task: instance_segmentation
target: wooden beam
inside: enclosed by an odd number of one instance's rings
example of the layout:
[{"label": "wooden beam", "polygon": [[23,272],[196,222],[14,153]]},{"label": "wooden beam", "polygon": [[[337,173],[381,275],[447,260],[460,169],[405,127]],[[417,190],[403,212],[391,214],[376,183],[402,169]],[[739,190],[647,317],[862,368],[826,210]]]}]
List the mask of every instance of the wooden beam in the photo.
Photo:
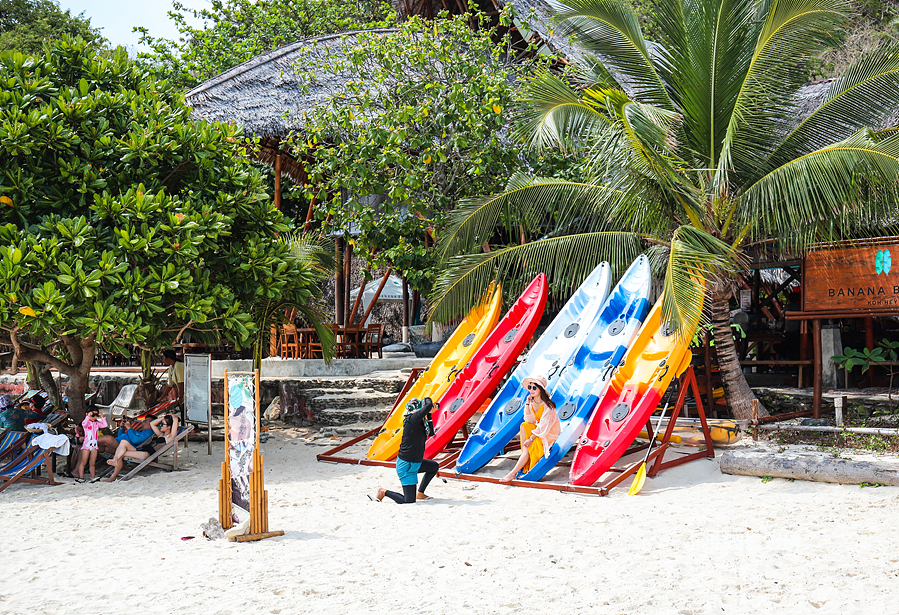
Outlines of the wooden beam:
[{"label": "wooden beam", "polygon": [[[361,282],[357,296],[354,302],[348,318],[348,324],[352,325],[367,284],[367,276],[363,276],[362,282]],[[371,268],[371,263],[369,263],[366,268],[366,273],[370,272]]]},{"label": "wooden beam", "polygon": [[[344,281],[345,285],[344,296],[344,314],[349,317],[350,309],[350,301],[352,278],[352,268],[353,246],[349,241],[346,241],[344,263]],[[351,323],[348,318],[341,324],[346,325],[352,324]]]},{"label": "wooden beam", "polygon": [[816,419],[820,418],[821,412],[822,389],[823,383],[822,347],[821,340],[821,320],[816,318],[813,322],[814,375],[813,394],[813,417]]},{"label": "wooden beam", "polygon": [[335,318],[336,324],[342,324],[344,320],[344,294],[345,290],[343,257],[344,253],[344,240],[343,236],[338,236],[335,240]]},{"label": "wooden beam", "polygon": [[282,192],[282,165],[281,154],[279,151],[275,156],[274,179],[274,206],[277,210],[281,210]]},{"label": "wooden beam", "polygon": [[373,297],[372,301],[366,310],[362,318],[362,324],[366,322],[379,298],[382,291],[391,273],[392,269],[388,268],[385,273]]},{"label": "wooden beam", "polygon": [[312,199],[310,201],[309,207],[307,213],[304,226],[304,232],[308,232],[310,228],[312,220],[314,208],[316,204],[317,199],[317,195],[313,195]]}]

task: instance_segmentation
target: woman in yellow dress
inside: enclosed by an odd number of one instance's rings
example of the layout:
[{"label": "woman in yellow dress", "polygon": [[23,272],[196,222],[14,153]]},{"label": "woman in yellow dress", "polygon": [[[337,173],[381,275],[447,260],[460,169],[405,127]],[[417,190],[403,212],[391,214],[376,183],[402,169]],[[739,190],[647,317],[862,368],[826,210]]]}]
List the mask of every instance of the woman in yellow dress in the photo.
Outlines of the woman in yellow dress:
[{"label": "woman in yellow dress", "polygon": [[498,481],[504,483],[510,482],[518,476],[519,471],[527,472],[541,457],[548,456],[552,446],[560,434],[560,424],[555,405],[546,390],[547,382],[544,376],[537,376],[532,378],[525,378],[522,384],[528,391],[528,396],[525,401],[524,418],[520,431],[521,455],[513,469]]}]

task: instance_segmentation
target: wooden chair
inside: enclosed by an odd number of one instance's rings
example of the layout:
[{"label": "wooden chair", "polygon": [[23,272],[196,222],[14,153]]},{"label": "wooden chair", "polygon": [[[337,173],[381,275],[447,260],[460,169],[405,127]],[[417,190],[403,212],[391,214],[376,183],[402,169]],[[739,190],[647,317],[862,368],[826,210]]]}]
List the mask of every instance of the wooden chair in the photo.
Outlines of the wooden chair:
[{"label": "wooden chair", "polygon": [[375,351],[377,352],[379,358],[383,358],[382,343],[384,331],[384,324],[372,324],[367,327],[364,348],[367,358],[372,358]]},{"label": "wooden chair", "polygon": [[280,356],[283,358],[292,358],[296,359],[300,357],[300,349],[299,338],[296,325],[290,324],[286,324],[281,326],[280,347]]},{"label": "wooden chair", "polygon": [[343,329],[343,340],[342,344],[345,358],[363,358],[364,354],[364,337],[366,330],[360,325],[346,325]]},{"label": "wooden chair", "polygon": [[[0,469],[0,492],[19,481],[42,484],[56,485],[50,460],[50,456],[56,449],[43,450],[39,445],[31,445],[14,459]],[[48,477],[44,478],[39,475],[40,466],[46,464]]]},{"label": "wooden chair", "polygon": [[[125,458],[126,462],[131,463],[136,465],[133,469],[123,476],[118,480],[126,481],[131,479],[145,467],[150,466],[162,469],[168,471],[173,471],[178,469],[178,443],[189,435],[193,430],[193,425],[188,425],[179,429],[178,435],[170,442],[164,445],[145,459],[139,461]],[[157,461],[160,456],[171,451],[173,454],[173,460],[172,464],[168,464]]]}]

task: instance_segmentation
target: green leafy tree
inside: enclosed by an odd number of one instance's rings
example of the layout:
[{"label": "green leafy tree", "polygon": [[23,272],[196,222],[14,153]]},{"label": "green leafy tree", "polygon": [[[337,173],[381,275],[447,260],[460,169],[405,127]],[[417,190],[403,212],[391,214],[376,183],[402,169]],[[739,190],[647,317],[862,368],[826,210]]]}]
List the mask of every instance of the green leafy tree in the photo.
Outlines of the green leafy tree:
[{"label": "green leafy tree", "polygon": [[99,30],[91,26],[90,20],[81,14],[73,16],[69,10],[63,11],[56,0],[0,0],[0,51],[16,51],[28,54],[39,54],[47,42],[59,39],[64,36],[79,37],[89,41],[103,41]]},{"label": "green leafy tree", "polygon": [[[315,161],[308,166],[309,184],[320,204],[316,211],[326,230],[357,228],[356,246],[379,265],[391,265],[420,290],[428,292],[434,273],[434,252],[424,247],[425,231],[441,227],[444,213],[461,199],[501,187],[498,181],[519,165],[519,149],[504,136],[514,92],[513,82],[522,68],[507,61],[508,38],[499,38],[483,16],[469,15],[426,22],[416,17],[408,20],[394,33],[361,33],[343,54],[332,55],[325,65],[306,70],[309,83],[315,83],[316,73],[348,75],[348,85],[324,104],[307,113],[303,130],[294,140],[294,149]],[[471,30],[471,19],[481,19],[482,29]]]},{"label": "green leafy tree", "polygon": [[0,329],[14,349],[13,367],[21,361],[45,363],[69,377],[69,404],[77,419],[82,415],[90,368],[99,347],[121,353],[129,343],[151,352],[168,346],[187,330],[247,345],[256,331],[251,315],[255,305],[272,300],[295,306],[318,326],[315,304],[319,274],[295,256],[278,235],[289,230],[288,221],[270,204],[259,169],[249,163],[237,128],[194,121],[177,90],[165,82],[156,82],[121,49],[100,55],[94,45],[67,39],[54,43],[43,58],[8,53],[0,57],[0,238]]},{"label": "green leafy tree", "polygon": [[[664,277],[663,312],[688,340],[703,321],[704,306],[710,316],[727,400],[735,417],[749,417],[753,396],[740,367],[729,324],[729,302],[742,255],[762,244],[774,251],[804,252],[812,242],[850,236],[883,227],[895,217],[895,183],[899,162],[899,138],[893,130],[873,131],[887,121],[899,95],[899,48],[885,47],[863,56],[831,85],[821,105],[800,122],[796,96],[803,84],[809,58],[834,45],[833,34],[846,22],[851,8],[843,0],[783,0],[775,3],[752,0],[661,0],[652,18],[661,38],[649,43],[630,4],[619,0],[573,0],[558,6],[562,27],[573,34],[584,52],[570,81],[544,71],[529,83],[524,115],[531,144],[586,152],[592,170],[577,183],[515,176],[504,194],[475,200],[453,214],[451,230],[443,235],[442,254],[451,258],[437,296],[443,316],[463,312],[496,273],[507,283],[544,269],[557,285],[571,289],[603,257],[622,267],[646,246]],[[498,245],[488,254],[471,254],[473,248],[497,236],[502,213],[510,210],[532,230],[525,245]]]},{"label": "green leafy tree", "polygon": [[[187,88],[194,86],[257,55],[304,38],[335,33],[353,29],[379,27],[394,23],[396,16],[388,0],[212,0],[209,7],[195,11],[175,1],[168,17],[176,23],[180,36],[178,41],[152,37],[146,28],[135,28],[142,34],[140,41],[151,49],[139,54],[138,58],[151,66],[155,74]],[[188,20],[202,20],[202,27],[193,26]]]}]

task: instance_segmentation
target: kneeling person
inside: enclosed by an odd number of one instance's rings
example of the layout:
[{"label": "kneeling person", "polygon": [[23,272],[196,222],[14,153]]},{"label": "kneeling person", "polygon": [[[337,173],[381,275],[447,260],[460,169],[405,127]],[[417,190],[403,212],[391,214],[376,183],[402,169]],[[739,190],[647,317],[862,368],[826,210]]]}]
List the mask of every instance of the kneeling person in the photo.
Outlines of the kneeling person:
[{"label": "kneeling person", "polygon": [[[375,497],[379,502],[386,496],[399,504],[415,503],[417,499],[429,499],[424,493],[429,483],[440,469],[438,463],[424,458],[426,439],[434,433],[430,414],[433,407],[432,399],[426,397],[422,400],[414,399],[407,404],[404,415],[402,440],[396,464],[396,471],[403,489],[403,494],[379,488]],[[417,477],[418,472],[425,474],[419,487]]]}]

